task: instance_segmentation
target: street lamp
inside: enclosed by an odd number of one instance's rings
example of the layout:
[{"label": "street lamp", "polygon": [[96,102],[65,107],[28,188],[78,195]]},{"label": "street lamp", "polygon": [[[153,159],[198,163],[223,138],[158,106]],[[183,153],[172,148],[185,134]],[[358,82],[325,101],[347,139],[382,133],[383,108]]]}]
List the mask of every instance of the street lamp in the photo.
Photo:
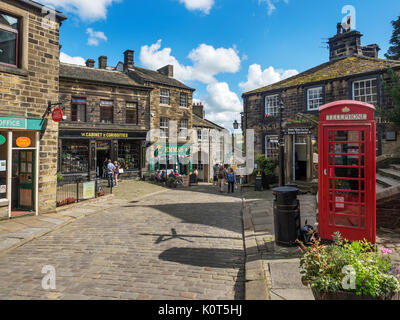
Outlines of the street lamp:
[{"label": "street lamp", "polygon": [[233,124],[233,128],[236,130],[239,128],[239,124],[236,119]]},{"label": "street lamp", "polygon": [[285,183],[285,179],[284,158],[284,133],[282,127],[283,116],[284,104],[282,99],[280,96],[279,103],[280,122],[279,129],[279,172],[280,170],[279,179],[279,185],[284,187]]}]

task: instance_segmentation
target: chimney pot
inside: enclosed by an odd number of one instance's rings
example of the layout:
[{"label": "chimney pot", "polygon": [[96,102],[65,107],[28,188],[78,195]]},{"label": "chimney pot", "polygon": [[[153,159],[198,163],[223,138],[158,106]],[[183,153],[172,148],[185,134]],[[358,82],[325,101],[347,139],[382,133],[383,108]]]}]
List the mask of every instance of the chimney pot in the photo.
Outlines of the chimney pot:
[{"label": "chimney pot", "polygon": [[95,60],[93,59],[87,59],[86,64],[86,66],[90,68],[94,68],[95,64]]}]

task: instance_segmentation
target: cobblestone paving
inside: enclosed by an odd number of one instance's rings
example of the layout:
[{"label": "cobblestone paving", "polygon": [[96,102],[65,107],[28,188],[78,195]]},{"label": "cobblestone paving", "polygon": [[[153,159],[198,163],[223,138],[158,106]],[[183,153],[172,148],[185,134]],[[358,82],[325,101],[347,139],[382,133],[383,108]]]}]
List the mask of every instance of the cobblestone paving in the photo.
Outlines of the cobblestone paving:
[{"label": "cobblestone paving", "polygon": [[[200,186],[189,189],[180,189],[156,195],[138,202],[115,198],[111,203],[92,206],[99,212],[87,216],[7,253],[0,257],[0,299],[244,299],[244,258],[241,215],[241,198],[216,193],[214,188],[209,186]],[[56,270],[56,290],[42,290],[42,280],[45,275],[40,272],[45,265],[53,265]]]}]

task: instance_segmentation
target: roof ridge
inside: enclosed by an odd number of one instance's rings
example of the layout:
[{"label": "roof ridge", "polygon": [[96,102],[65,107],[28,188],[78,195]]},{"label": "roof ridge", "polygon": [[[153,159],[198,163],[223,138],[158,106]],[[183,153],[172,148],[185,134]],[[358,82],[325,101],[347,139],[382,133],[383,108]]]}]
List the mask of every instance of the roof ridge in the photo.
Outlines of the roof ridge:
[{"label": "roof ridge", "polygon": [[65,65],[75,67],[77,67],[85,69],[99,71],[116,72],[120,74],[122,74],[128,76],[126,73],[119,71],[115,69],[102,69],[91,67],[80,65],[68,63],[62,62],[59,63]]}]

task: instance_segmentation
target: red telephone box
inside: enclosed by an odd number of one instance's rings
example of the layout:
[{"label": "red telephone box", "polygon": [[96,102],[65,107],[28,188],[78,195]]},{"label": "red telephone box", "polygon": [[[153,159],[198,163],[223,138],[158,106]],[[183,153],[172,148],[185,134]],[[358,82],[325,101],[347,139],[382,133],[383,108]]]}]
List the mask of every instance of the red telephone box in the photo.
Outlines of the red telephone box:
[{"label": "red telephone box", "polygon": [[342,234],[343,238],[353,241],[366,239],[374,244],[376,240],[376,125],[374,119],[375,106],[362,102],[345,100],[331,103],[320,107],[319,142],[319,231],[321,239],[332,239],[334,233],[338,231]]}]

